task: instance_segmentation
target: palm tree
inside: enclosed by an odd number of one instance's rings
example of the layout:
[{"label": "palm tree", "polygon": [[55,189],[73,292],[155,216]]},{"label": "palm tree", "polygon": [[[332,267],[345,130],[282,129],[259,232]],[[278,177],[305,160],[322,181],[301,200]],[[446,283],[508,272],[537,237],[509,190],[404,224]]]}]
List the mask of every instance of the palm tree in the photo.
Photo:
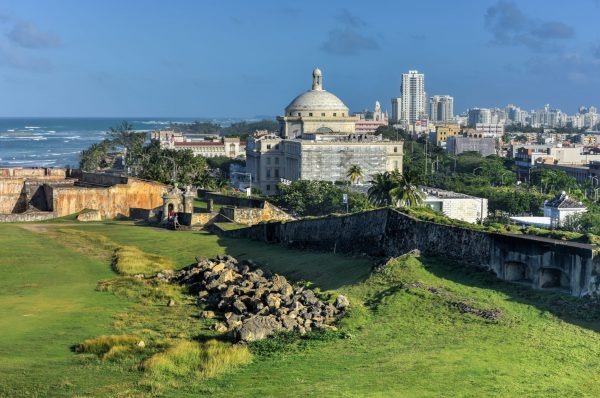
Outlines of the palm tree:
[{"label": "palm tree", "polygon": [[392,199],[390,195],[390,191],[394,188],[394,174],[386,171],[386,172],[374,174],[369,182],[371,185],[368,190],[368,197],[371,202],[377,205],[388,205],[392,203]]},{"label": "palm tree", "polygon": [[409,208],[421,206],[423,203],[426,195],[404,175],[399,175],[397,179],[395,179],[395,187],[391,189],[389,193],[391,197],[396,203],[398,206],[409,207]]},{"label": "palm tree", "polygon": [[358,182],[363,176],[362,168],[358,165],[354,164],[349,167],[349,168],[346,175],[353,184],[357,184]]}]

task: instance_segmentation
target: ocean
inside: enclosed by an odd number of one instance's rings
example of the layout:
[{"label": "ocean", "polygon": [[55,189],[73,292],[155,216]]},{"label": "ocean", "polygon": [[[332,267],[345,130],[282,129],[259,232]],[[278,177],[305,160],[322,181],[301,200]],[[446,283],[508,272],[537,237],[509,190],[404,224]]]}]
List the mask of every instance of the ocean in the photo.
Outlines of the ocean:
[{"label": "ocean", "polygon": [[224,125],[243,119],[167,118],[20,118],[7,118],[0,118],[0,167],[33,167],[38,166],[51,167],[78,166],[80,152],[94,143],[106,138],[108,129],[117,125],[126,120],[133,125],[134,129],[140,131],[151,131],[156,129],[168,127],[170,123],[189,123],[195,120],[210,121]]}]

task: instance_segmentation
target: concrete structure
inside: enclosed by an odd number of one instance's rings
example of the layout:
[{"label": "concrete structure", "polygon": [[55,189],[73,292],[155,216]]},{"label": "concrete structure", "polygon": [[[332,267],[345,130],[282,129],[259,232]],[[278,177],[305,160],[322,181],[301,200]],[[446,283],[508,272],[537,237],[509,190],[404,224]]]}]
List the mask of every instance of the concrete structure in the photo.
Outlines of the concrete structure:
[{"label": "concrete structure", "polygon": [[424,75],[415,70],[411,70],[407,73],[402,74],[401,89],[400,87],[401,95],[398,99],[392,100],[393,108],[395,104],[397,108],[393,114],[396,118],[393,122],[400,122],[406,124],[411,124],[423,118],[427,118],[427,100],[424,79]]},{"label": "concrete structure", "polygon": [[436,126],[435,131],[430,137],[430,141],[435,144],[439,146],[446,147],[447,140],[451,137],[454,137],[460,134],[461,130],[460,126],[457,124],[445,124]]},{"label": "concrete structure", "polygon": [[360,119],[355,123],[355,130],[357,134],[374,134],[380,126],[388,126],[388,117],[387,113],[383,112],[380,105],[379,101],[376,101],[374,109],[372,112],[367,110],[366,111],[358,113],[353,114]]},{"label": "concrete structure", "polygon": [[594,295],[600,293],[600,260],[597,246],[526,235],[491,233],[419,220],[393,209],[381,209],[352,215],[260,224],[247,228],[223,232],[226,236],[250,238],[268,242],[278,242],[287,246],[336,252],[365,253],[375,256],[395,257],[417,249],[423,254],[438,256],[470,266],[493,272],[498,278],[538,289],[558,291],[575,296]]},{"label": "concrete structure", "polygon": [[436,95],[431,97],[430,96],[429,109],[429,119],[433,122],[445,122],[453,119],[454,115],[453,101],[453,97],[448,95]]},{"label": "concrete structure", "polygon": [[552,199],[545,202],[543,208],[545,217],[549,217],[551,226],[558,227],[564,225],[568,218],[587,211],[587,208],[582,203],[572,199],[564,191]]},{"label": "concrete structure", "polygon": [[446,149],[449,154],[457,155],[466,152],[474,151],[480,153],[483,157],[497,154],[497,140],[493,138],[480,138],[461,136],[456,136],[447,138]]},{"label": "concrete structure", "polygon": [[448,217],[472,223],[477,223],[488,217],[488,200],[484,198],[480,198],[460,193],[429,187],[421,187],[422,191],[427,195],[424,203],[427,207],[440,212]]},{"label": "concrete structure", "polygon": [[503,136],[504,132],[504,123],[475,123],[475,130],[479,133],[481,137],[486,137],[499,138]]},{"label": "concrete structure", "polygon": [[312,89],[295,98],[285,110],[286,116],[278,117],[281,136],[273,135],[262,135],[248,139],[246,171],[252,175],[252,187],[258,187],[264,195],[274,194],[278,183],[283,179],[293,181],[302,179],[309,180],[345,181],[348,168],[355,163],[361,167],[365,176],[396,169],[402,170],[403,143],[399,141],[387,141],[376,135],[355,133],[355,125],[359,118],[348,116],[347,109],[341,100],[334,95],[322,89],[322,72],[317,68],[313,73],[313,84]]},{"label": "concrete structure", "polygon": [[491,124],[491,113],[490,109],[484,108],[473,108],[468,110],[468,125],[474,128],[477,123],[486,124]]}]

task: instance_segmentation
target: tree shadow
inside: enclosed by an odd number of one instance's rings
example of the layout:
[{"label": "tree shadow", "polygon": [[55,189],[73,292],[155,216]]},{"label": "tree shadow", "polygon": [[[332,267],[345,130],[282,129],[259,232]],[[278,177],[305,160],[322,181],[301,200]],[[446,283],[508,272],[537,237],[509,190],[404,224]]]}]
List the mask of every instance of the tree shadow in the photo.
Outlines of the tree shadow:
[{"label": "tree shadow", "polygon": [[480,269],[449,261],[443,258],[437,257],[421,256],[420,260],[426,270],[438,277],[463,285],[476,288],[493,290],[506,295],[508,301],[532,306],[542,312],[547,312],[566,322],[595,331],[600,332],[600,306],[589,298],[574,297],[556,290],[540,290],[522,284],[509,282],[498,279],[493,272]]}]

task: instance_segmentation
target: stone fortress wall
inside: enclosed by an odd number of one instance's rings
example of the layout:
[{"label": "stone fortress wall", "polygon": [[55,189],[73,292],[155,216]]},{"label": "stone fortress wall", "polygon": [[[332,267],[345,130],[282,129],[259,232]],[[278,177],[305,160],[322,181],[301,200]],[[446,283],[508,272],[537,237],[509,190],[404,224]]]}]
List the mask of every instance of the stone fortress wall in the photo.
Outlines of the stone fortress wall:
[{"label": "stone fortress wall", "polygon": [[250,198],[240,197],[222,194],[199,189],[197,196],[206,200],[211,200],[216,204],[223,206],[217,211],[192,214],[191,224],[195,226],[201,226],[210,225],[216,222],[231,222],[248,225],[254,225],[262,222],[273,221],[284,221],[293,220],[294,218],[278,207],[263,199]]},{"label": "stone fortress wall", "polygon": [[159,183],[132,178],[100,173],[89,173],[73,170],[44,168],[22,169],[10,169],[0,169],[0,222],[34,221],[59,217],[81,212],[86,209],[96,211],[102,219],[129,217],[131,208],[154,209],[162,205],[162,197],[167,187]]},{"label": "stone fortress wall", "polygon": [[579,296],[600,293],[600,257],[596,255],[597,246],[524,235],[491,233],[418,220],[393,209],[380,209],[346,216],[333,216],[321,218],[259,224],[246,228],[221,232],[226,236],[250,238],[267,242],[281,243],[293,247],[340,252],[357,252],[377,256],[391,257],[401,255],[415,249],[429,255],[434,255],[493,272],[500,279],[521,283],[535,288],[556,290]]}]

